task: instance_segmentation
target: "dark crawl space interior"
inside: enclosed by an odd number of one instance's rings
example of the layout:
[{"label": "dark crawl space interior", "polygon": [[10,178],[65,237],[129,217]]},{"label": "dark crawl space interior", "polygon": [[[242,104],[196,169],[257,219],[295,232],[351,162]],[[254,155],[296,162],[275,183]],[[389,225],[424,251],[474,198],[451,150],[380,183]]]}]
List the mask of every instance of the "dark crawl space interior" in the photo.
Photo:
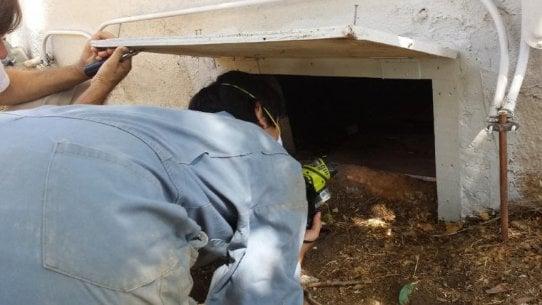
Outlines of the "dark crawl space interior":
[{"label": "dark crawl space interior", "polygon": [[274,75],[281,85],[286,102],[287,114],[292,136],[290,140],[286,131],[285,147],[300,160],[326,155],[330,161],[345,164],[353,164],[434,181],[435,173],[435,147],[432,84],[431,80],[402,80],[369,78]]}]

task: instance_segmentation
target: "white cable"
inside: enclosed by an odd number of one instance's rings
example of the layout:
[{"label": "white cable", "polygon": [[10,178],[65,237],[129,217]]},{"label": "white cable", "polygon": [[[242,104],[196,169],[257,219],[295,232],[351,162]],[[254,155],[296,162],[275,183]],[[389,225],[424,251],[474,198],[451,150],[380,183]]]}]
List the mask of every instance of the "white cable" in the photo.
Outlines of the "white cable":
[{"label": "white cable", "polygon": [[500,60],[497,84],[492,105],[490,112],[490,116],[496,116],[498,110],[502,105],[505,95],[508,82],[508,78],[510,61],[509,57],[508,34],[502,17],[498,10],[498,9],[493,0],[480,0],[485,5],[495,24],[497,30],[500,48]]},{"label": "white cable", "polygon": [[529,29],[528,14],[536,14],[539,12],[527,11],[532,9],[532,7],[527,5],[528,3],[522,1],[522,30],[519,54],[514,77],[509,89],[508,94],[504,103],[502,110],[512,114],[514,113],[521,88],[527,71],[530,53],[530,46],[528,43],[528,35],[527,33]]},{"label": "white cable", "polygon": [[527,71],[530,53],[530,47],[525,38],[524,31],[522,31],[522,36],[520,44],[520,51],[518,57],[514,78],[511,84],[505,101],[503,104],[502,110],[509,112],[511,115],[514,112],[522,85]]},{"label": "white cable", "polygon": [[[246,0],[242,1],[238,1],[197,7],[165,12],[134,16],[114,19],[101,24],[98,31],[103,31],[106,27],[119,24],[158,19],[172,17],[190,14],[214,11],[219,10],[236,8],[254,5],[278,2],[282,2],[285,0]],[[56,35],[81,35],[89,39],[91,38],[91,34],[83,31],[61,30],[56,30],[47,32],[42,43],[42,52],[41,57],[45,65],[49,65],[49,58],[47,52],[47,42],[50,37]]]},{"label": "white cable", "polygon": [[114,19],[101,24],[99,28],[99,32],[103,30],[110,25],[114,25],[133,22],[142,21],[172,17],[190,14],[206,12],[219,10],[236,8],[254,5],[271,3],[278,2],[284,2],[284,0],[245,0],[243,1],[237,1],[225,3],[215,4],[172,11],[127,17]]}]

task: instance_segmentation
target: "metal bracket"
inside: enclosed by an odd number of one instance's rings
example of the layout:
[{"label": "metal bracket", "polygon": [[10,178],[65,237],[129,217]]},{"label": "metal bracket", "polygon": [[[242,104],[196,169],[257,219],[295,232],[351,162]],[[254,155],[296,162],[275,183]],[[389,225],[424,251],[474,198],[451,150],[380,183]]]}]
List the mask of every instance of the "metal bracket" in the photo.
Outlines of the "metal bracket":
[{"label": "metal bracket", "polygon": [[498,117],[490,117],[488,121],[487,131],[490,132],[494,132],[494,131],[498,132],[503,131],[507,132],[511,131],[513,132],[517,131],[520,127],[521,126],[517,123],[509,119],[507,122],[503,124],[499,123]]},{"label": "metal bracket", "polygon": [[15,66],[16,62],[16,61],[17,60],[10,57],[5,58],[7,59],[3,59],[0,61],[2,65],[7,66]]}]

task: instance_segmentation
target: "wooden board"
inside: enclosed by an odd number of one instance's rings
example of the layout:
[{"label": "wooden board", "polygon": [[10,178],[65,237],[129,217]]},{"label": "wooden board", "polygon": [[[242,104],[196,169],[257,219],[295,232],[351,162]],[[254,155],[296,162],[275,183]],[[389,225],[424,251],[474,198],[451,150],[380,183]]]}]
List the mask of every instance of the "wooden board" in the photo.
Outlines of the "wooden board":
[{"label": "wooden board", "polygon": [[430,58],[440,57],[455,59],[459,55],[456,51],[433,44],[370,29],[349,25],[350,26],[307,29],[299,29],[290,31],[272,32],[242,33],[234,35],[204,35],[185,37],[134,37],[91,41],[94,47],[102,48],[124,46],[148,52],[174,54],[201,57],[232,57],[265,58],[279,57],[290,58]]}]

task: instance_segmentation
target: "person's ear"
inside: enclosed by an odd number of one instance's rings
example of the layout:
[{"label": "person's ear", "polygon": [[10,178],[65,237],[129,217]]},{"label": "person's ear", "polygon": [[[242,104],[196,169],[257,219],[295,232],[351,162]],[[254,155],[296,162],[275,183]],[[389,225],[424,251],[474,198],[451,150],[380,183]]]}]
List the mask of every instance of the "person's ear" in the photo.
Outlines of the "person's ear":
[{"label": "person's ear", "polygon": [[262,106],[260,102],[256,101],[254,109],[257,120],[258,125],[263,129],[266,129],[270,127],[265,115],[265,113]]}]

